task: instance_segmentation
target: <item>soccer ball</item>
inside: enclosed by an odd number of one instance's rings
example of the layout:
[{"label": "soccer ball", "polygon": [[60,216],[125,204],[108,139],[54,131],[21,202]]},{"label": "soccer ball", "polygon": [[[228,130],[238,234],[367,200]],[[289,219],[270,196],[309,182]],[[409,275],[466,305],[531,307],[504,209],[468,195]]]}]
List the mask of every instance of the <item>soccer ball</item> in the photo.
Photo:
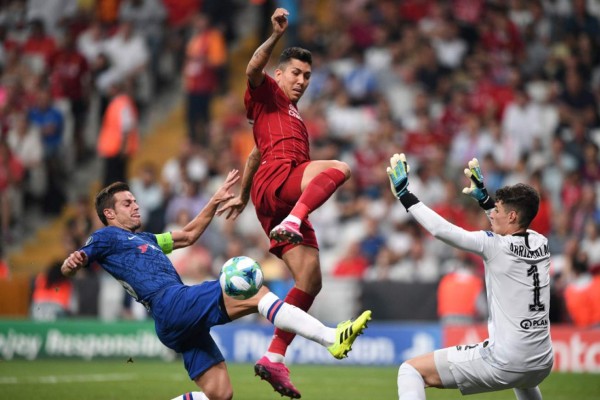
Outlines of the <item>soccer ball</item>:
[{"label": "soccer ball", "polygon": [[226,294],[231,297],[240,300],[248,299],[256,294],[262,286],[263,282],[263,274],[260,266],[256,261],[249,257],[245,256],[238,256],[230,259],[225,262],[222,268],[219,279],[221,287]]}]

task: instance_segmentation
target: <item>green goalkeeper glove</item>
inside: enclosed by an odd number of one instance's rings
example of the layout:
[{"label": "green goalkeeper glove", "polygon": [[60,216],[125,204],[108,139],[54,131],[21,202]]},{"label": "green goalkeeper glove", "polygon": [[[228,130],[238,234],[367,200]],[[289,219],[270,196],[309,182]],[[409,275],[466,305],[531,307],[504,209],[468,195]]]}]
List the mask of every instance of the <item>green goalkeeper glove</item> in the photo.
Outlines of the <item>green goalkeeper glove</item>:
[{"label": "green goalkeeper glove", "polygon": [[469,187],[463,188],[462,192],[470,196],[479,202],[480,205],[482,206],[490,200],[489,195],[483,181],[483,176],[478,160],[474,158],[468,162],[468,168],[464,168],[464,173],[468,179],[469,178],[471,183]]},{"label": "green goalkeeper glove", "polygon": [[400,197],[408,192],[408,176],[410,169],[409,165],[407,163],[404,153],[399,154],[394,154],[390,159],[390,167],[387,167],[386,171],[390,180],[391,192],[400,200]]}]

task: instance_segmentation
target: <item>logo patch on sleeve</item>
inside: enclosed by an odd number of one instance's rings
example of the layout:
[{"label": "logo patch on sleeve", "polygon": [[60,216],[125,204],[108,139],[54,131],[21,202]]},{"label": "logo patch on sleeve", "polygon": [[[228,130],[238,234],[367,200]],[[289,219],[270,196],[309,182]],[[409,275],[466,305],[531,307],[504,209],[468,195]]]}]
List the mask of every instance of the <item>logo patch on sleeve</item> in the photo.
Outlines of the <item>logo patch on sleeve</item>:
[{"label": "logo patch on sleeve", "polygon": [[492,237],[494,236],[493,232],[489,231],[485,231],[485,232],[488,237]]},{"label": "logo patch on sleeve", "polygon": [[92,243],[93,241],[93,236],[89,236],[84,245],[85,246],[86,246]]}]

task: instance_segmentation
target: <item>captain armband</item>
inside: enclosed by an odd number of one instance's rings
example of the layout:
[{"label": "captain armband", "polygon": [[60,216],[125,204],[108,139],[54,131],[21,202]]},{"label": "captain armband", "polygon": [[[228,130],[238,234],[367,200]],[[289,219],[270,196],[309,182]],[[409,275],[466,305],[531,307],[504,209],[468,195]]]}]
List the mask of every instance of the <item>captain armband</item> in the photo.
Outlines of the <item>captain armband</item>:
[{"label": "captain armband", "polygon": [[155,234],[155,235],[157,242],[164,254],[170,254],[173,250],[174,243],[173,240],[171,232],[165,232],[167,233]]}]

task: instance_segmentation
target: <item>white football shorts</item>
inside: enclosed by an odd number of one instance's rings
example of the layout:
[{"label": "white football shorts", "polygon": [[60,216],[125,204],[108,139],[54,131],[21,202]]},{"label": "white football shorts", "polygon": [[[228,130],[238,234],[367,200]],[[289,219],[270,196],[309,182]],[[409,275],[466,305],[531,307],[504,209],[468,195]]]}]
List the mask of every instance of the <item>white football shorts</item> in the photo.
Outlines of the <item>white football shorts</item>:
[{"label": "white football shorts", "polygon": [[487,345],[486,341],[479,344],[455,346],[434,351],[434,358],[437,370],[445,388],[458,388],[463,395],[517,388],[534,388],[550,374],[551,367],[545,369],[525,372],[514,372],[502,370],[491,365],[484,360],[480,353],[481,347]]}]

